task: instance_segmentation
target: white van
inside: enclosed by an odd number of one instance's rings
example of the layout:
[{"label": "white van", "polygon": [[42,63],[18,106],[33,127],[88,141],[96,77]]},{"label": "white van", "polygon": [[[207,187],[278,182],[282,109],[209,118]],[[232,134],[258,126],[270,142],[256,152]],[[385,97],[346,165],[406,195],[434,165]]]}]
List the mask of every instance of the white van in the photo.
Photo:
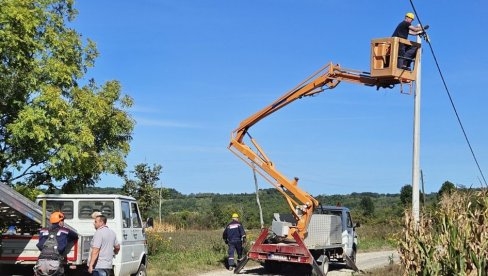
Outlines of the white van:
[{"label": "white van", "polygon": [[[76,231],[80,237],[77,243],[71,249],[67,256],[67,261],[70,268],[78,270],[86,270],[86,267],[90,249],[90,242],[95,232],[92,213],[98,211],[107,217],[107,226],[115,232],[121,247],[113,262],[114,276],[146,275],[147,261],[147,242],[142,220],[136,200],[132,197],[120,195],[104,194],[47,194],[38,196],[36,202],[42,206],[42,201],[46,199],[46,211],[51,212],[59,210],[64,213],[66,226]],[[0,263],[19,263],[28,264],[35,263],[40,252],[36,247],[38,236],[25,233],[18,233],[10,237],[3,236],[2,243],[3,251],[0,255]]]}]

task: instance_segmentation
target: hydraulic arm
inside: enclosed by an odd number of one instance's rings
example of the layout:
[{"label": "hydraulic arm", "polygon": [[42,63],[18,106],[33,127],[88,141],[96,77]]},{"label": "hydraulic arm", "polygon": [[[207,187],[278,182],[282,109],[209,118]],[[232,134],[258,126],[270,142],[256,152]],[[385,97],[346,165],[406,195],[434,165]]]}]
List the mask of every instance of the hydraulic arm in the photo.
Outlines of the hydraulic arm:
[{"label": "hydraulic arm", "polygon": [[[250,128],[259,121],[294,101],[303,97],[310,96],[320,93],[328,89],[333,89],[342,81],[365,85],[367,86],[386,87],[390,88],[394,85],[406,81],[398,78],[382,78],[372,77],[369,73],[342,68],[341,66],[330,63],[317,71],[301,83],[268,106],[241,122],[238,128],[232,132],[229,149],[250,166],[255,169],[285,197],[291,211],[297,222],[296,228],[292,227],[287,236],[291,236],[295,231],[303,240],[306,234],[308,225],[314,210],[320,203],[312,196],[298,187],[298,177],[291,180],[278,171],[275,167],[273,163],[264,152],[254,138],[250,136],[248,132]],[[244,142],[246,133],[253,147],[252,148]]]}]

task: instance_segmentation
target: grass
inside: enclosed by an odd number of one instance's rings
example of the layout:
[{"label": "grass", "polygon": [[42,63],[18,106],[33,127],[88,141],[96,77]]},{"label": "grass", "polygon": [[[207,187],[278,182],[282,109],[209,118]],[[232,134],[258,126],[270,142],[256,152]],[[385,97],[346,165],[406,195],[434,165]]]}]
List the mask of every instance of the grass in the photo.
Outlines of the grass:
[{"label": "grass", "polygon": [[148,242],[149,248],[152,253],[149,258],[149,262],[148,275],[192,275],[194,272],[211,270],[224,265],[226,253],[226,246],[223,242],[221,236],[221,231],[180,231],[171,233],[159,232],[148,232]]},{"label": "grass", "polygon": [[[150,253],[149,260],[148,275],[153,276],[166,276],[195,275],[196,273],[214,270],[225,266],[227,254],[227,247],[222,239],[222,230],[195,231],[183,230],[176,231],[170,227],[158,227],[157,224],[154,231],[148,231],[148,244]],[[373,251],[393,248],[390,232],[399,230],[394,226],[387,226],[383,225],[362,225],[358,230],[360,237],[360,252],[369,251]],[[249,230],[247,233],[249,241],[254,241],[258,236],[261,230]],[[246,248],[249,249],[249,242]]]},{"label": "grass", "polygon": [[368,275],[375,276],[393,276],[404,275],[405,271],[401,266],[400,264],[391,264],[387,266],[386,267],[374,269],[366,271],[367,276]]},{"label": "grass", "polygon": [[383,223],[379,224],[374,224],[372,225],[368,224],[362,225],[357,229],[359,240],[359,252],[377,251],[381,250],[392,249],[396,248],[398,238],[401,233],[402,227],[395,223]]}]

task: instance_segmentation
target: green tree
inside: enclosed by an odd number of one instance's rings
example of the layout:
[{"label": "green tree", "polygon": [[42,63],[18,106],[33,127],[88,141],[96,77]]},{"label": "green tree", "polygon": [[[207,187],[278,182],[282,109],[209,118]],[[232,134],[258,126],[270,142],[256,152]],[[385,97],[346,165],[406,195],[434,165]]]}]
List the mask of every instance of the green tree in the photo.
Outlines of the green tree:
[{"label": "green tree", "polygon": [[449,194],[449,195],[456,190],[456,186],[452,183],[449,181],[445,181],[442,185],[439,191],[438,190],[437,199],[439,200],[442,198],[443,194]]},{"label": "green tree", "polygon": [[29,187],[28,185],[27,185],[18,184],[14,186],[14,189],[19,193],[28,198],[32,201],[34,202],[36,199],[38,195],[44,194],[44,192],[43,191],[36,188]]},{"label": "green tree", "polygon": [[405,206],[411,203],[412,201],[412,186],[409,184],[402,186],[400,193],[400,197],[401,203]]},{"label": "green tree", "polygon": [[360,203],[360,207],[362,210],[362,214],[366,217],[372,217],[374,214],[375,209],[373,201],[370,196],[364,196],[363,198],[362,196]]},{"label": "green tree", "polygon": [[131,172],[135,175],[135,179],[130,179],[128,176],[124,176],[125,183],[122,188],[124,194],[132,196],[137,199],[139,203],[139,207],[144,217],[147,217],[149,211],[152,207],[156,206],[160,201],[154,199],[158,199],[158,191],[156,187],[157,182],[161,173],[162,167],[161,165],[154,165],[152,169],[148,164],[142,163],[136,165],[134,171]]},{"label": "green tree", "polygon": [[98,53],[94,42],[90,40],[83,41],[80,34],[68,26],[74,20],[77,13],[73,6],[74,0],[0,0],[0,180],[11,184],[18,183],[28,184],[34,187],[44,184],[53,189],[56,183],[62,183],[64,192],[72,192],[93,185],[102,173],[113,173],[122,176],[126,167],[125,158],[130,149],[130,143],[134,122],[125,110],[132,105],[132,99],[121,94],[121,85],[116,81],[110,81],[100,86],[93,80],[85,81],[84,76],[88,68],[93,66]]}]

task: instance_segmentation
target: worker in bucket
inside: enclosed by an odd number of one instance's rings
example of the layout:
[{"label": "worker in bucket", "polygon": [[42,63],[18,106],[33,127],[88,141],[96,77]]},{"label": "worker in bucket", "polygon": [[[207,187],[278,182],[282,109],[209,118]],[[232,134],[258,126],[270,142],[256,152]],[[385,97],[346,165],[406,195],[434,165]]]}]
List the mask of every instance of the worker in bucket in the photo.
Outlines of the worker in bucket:
[{"label": "worker in bucket", "polygon": [[243,250],[243,246],[246,242],[246,234],[242,225],[239,221],[239,215],[236,213],[232,213],[232,220],[225,228],[223,235],[224,242],[228,245],[228,269],[231,271],[235,269],[236,263],[234,257],[234,251],[237,251],[238,261],[241,261],[242,257]]},{"label": "worker in bucket", "polygon": [[[423,28],[420,26],[413,26],[410,24],[414,21],[415,17],[413,13],[410,12],[405,15],[404,21],[400,22],[394,31],[391,37],[397,37],[405,39],[408,39],[408,35],[419,35],[423,34],[424,30],[428,29],[430,27],[426,24]],[[400,43],[398,51],[398,62],[397,67],[403,69],[409,70],[412,61],[416,54],[417,48],[416,46],[407,45]]]},{"label": "worker in bucket", "polygon": [[36,245],[41,252],[39,258],[34,268],[34,274],[37,276],[42,276],[46,275],[53,276],[64,275],[64,269],[66,250],[68,245],[78,239],[77,233],[69,229],[64,227],[64,213],[56,211],[51,214],[50,219],[51,226],[48,228],[44,228],[40,229],[39,241]]}]

